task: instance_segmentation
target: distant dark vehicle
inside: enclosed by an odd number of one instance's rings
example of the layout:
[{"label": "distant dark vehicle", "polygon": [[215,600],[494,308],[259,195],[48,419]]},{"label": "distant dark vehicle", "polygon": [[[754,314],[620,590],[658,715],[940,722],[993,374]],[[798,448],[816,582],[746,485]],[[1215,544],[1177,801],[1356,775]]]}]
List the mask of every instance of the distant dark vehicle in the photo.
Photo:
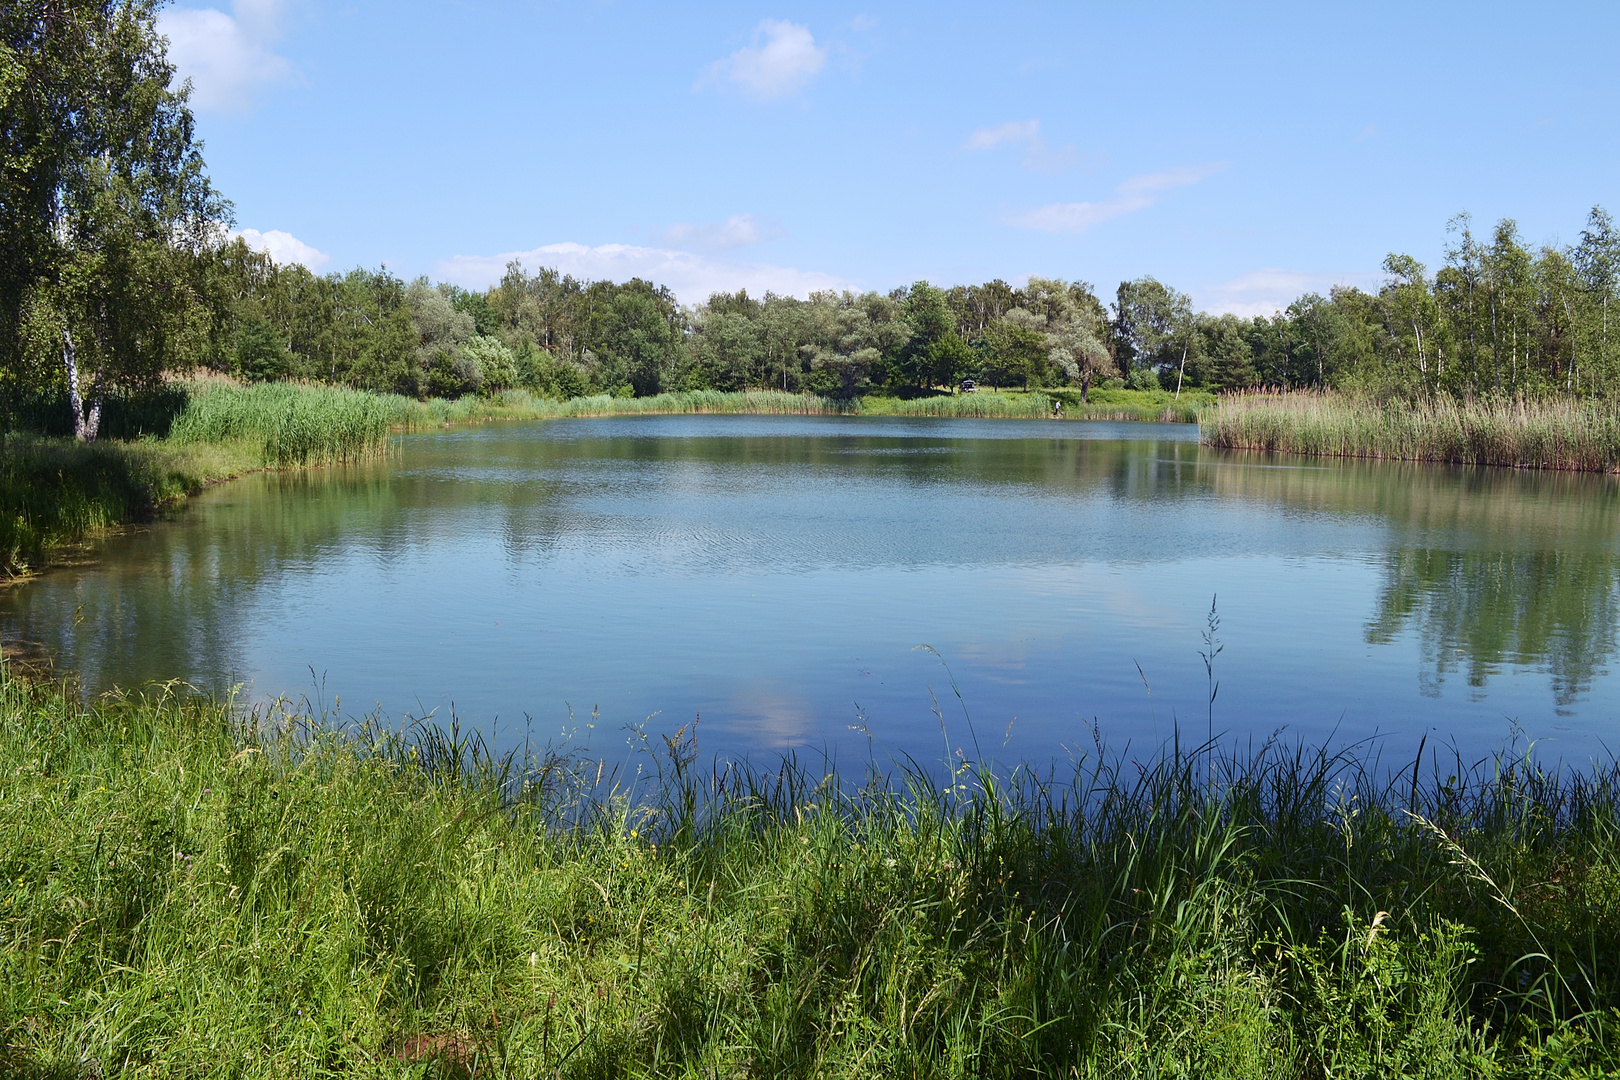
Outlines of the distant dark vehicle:
[{"label": "distant dark vehicle", "polygon": [[978,389],[976,383],[973,379],[964,379],[960,384],[959,391],[965,394],[976,393]]}]

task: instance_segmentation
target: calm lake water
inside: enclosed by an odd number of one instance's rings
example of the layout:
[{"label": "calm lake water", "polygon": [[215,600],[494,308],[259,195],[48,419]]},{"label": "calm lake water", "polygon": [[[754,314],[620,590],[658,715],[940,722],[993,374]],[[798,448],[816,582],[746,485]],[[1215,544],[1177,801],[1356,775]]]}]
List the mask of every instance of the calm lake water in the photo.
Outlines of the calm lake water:
[{"label": "calm lake water", "polygon": [[703,753],[766,756],[795,747],[857,759],[871,749],[937,761],[947,743],[1004,759],[1048,760],[1092,748],[1095,730],[1114,748],[1206,734],[1208,687],[1200,640],[1214,595],[1220,619],[1213,726],[1229,738],[1263,738],[1280,728],[1311,741],[1384,735],[1388,753],[1407,752],[1425,732],[1475,753],[1500,745],[1516,725],[1553,755],[1579,761],[1615,745],[1620,685],[1611,673],[1620,611],[1620,485],[1607,478],[1274,458],[1200,448],[1194,427],[1142,424],[828,418],[648,417],[501,425],[409,436],[386,464],[246,478],[206,492],[173,519],[103,543],[94,561],[0,592],[0,629],[48,648],[92,688],[177,677],[217,691],[245,682],[248,697],[306,696],[353,716],[379,707],[396,721],[432,712],[495,732],[497,742],[573,740],[603,750],[623,745],[625,724],[670,732],[700,715]]}]

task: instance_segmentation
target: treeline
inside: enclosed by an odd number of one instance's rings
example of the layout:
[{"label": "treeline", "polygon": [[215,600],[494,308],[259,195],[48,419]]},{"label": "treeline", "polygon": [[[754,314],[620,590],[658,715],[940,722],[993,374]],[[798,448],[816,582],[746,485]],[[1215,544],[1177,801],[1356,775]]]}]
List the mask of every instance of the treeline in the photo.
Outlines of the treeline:
[{"label": "treeline", "polygon": [[887,293],[816,292],[807,299],[719,292],[695,308],[682,307],[667,289],[648,282],[584,282],[545,268],[532,274],[512,263],[500,283],[482,292],[362,270],[319,278],[298,265],[280,266],[238,241],[210,254],[200,279],[214,314],[203,364],[244,377],[316,379],[416,396],[448,396],[521,387],[561,396],[603,392],[642,396],[669,390],[773,389],[849,397],[877,388],[906,391],[952,386],[970,376],[998,386],[1081,385],[1117,376],[1109,315],[1086,284],[1036,278],[1016,290],[1002,282],[945,291],[923,282]]},{"label": "treeline", "polygon": [[[166,263],[194,307],[191,335],[152,335],[164,355],[124,366],[135,373],[200,366],[254,380],[293,378],[422,397],[450,397],[520,388],[560,398],[596,393],[643,396],[670,390],[770,389],[847,398],[874,391],[907,394],[953,388],[967,377],[992,387],[1117,386],[1156,388],[1340,387],[1409,395],[1606,395],[1620,383],[1610,312],[1620,270],[1620,245],[1607,212],[1594,208],[1576,246],[1530,250],[1506,220],[1485,244],[1473,235],[1466,215],[1454,220],[1445,264],[1432,276],[1411,256],[1390,255],[1384,284],[1375,293],[1348,286],[1302,297],[1269,318],[1198,313],[1187,296],[1151,277],[1121,283],[1106,304],[1087,283],[1035,278],[1018,288],[1003,281],[941,289],[923,281],[886,293],[816,292],[807,299],[717,292],[699,306],[683,307],[667,289],[646,281],[592,282],[512,263],[500,283],[481,292],[363,269],[321,277],[296,264],[282,265],[238,239]],[[48,355],[27,362],[30,371],[50,370]]]},{"label": "treeline", "polygon": [[364,271],[318,278],[299,266],[280,267],[239,241],[210,255],[206,274],[213,313],[208,365],[251,378],[294,376],[417,395],[448,396],[520,386],[560,396],[589,392],[649,394],[665,390],[766,388],[847,397],[873,390],[905,393],[952,387],[966,377],[996,387],[1090,386],[1099,382],[1136,388],[1354,387],[1383,393],[1534,396],[1558,393],[1605,395],[1620,384],[1610,310],[1620,284],[1620,239],[1607,212],[1594,207],[1576,246],[1528,248],[1511,220],[1500,222],[1487,243],[1476,237],[1466,214],[1452,221],[1445,264],[1433,276],[1411,256],[1390,254],[1377,292],[1347,286],[1303,296],[1270,318],[1196,313],[1188,297],[1150,277],[1121,283],[1107,305],[1083,282],[1033,278],[1021,288],[1000,281],[941,289],[924,281],[885,293],[814,293],[807,299],[719,292],[693,309],[680,306],[668,290],[647,282],[583,282],[546,268],[532,274],[514,262],[499,285],[480,292]]}]

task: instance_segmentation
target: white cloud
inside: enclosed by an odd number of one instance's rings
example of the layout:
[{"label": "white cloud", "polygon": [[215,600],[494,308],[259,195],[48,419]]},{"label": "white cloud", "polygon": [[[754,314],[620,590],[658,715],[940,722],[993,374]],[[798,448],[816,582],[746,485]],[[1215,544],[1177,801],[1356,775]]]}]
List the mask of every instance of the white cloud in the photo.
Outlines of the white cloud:
[{"label": "white cloud", "polygon": [[168,56],[177,68],[177,79],[191,78],[194,90],[193,102],[198,108],[222,111],[240,111],[250,106],[258,89],[294,81],[297,73],[289,61],[273,52],[269,46],[279,37],[280,0],[235,0],[232,15],[213,8],[173,8],[160,14],[158,30],[169,39]]},{"label": "white cloud", "polygon": [[1039,139],[1040,125],[1038,119],[1025,121],[1010,121],[994,127],[980,129],[971,134],[964,144],[962,149],[973,150],[988,150],[1004,143],[1024,144]]},{"label": "white cloud", "polygon": [[1114,198],[1099,202],[1057,203],[1008,215],[1007,222],[1027,228],[1051,232],[1083,233],[1093,226],[1153,206],[1165,191],[1197,183],[1207,176],[1224,168],[1224,163],[1209,166],[1183,167],[1130,178],[1117,187]]},{"label": "white cloud", "polygon": [[807,296],[811,291],[852,288],[852,283],[829,274],[759,263],[711,259],[689,251],[609,243],[594,247],[566,241],[529,250],[484,256],[459,255],[436,263],[436,277],[470,288],[482,288],[499,281],[508,262],[516,259],[532,270],[547,266],[580,279],[623,281],[635,276],[670,288],[682,303],[695,304],[705,301],[712,292],[745,289],[757,296],[769,290],[779,295]]},{"label": "white cloud", "polygon": [[750,213],[735,214],[722,223],[678,223],[655,233],[658,242],[675,246],[688,246],[709,249],[727,250],[760,243],[785,235],[785,231],[777,223],[760,218]]},{"label": "white cloud", "polygon": [[808,26],[767,18],[756,27],[751,44],[708,66],[698,85],[721,79],[731,80],[752,95],[762,99],[779,98],[801,89],[822,70],[826,62],[827,50],[817,45]]},{"label": "white cloud", "polygon": [[1201,309],[1216,314],[1233,314],[1244,318],[1267,317],[1286,309],[1288,305],[1306,293],[1317,292],[1326,295],[1336,284],[1375,289],[1382,276],[1375,272],[1311,272],[1272,268],[1265,268],[1249,272],[1226,282],[1196,291]]},{"label": "white cloud", "polygon": [[283,265],[297,263],[316,273],[330,262],[330,256],[305,243],[288,233],[278,230],[263,232],[253,229],[228,232],[227,239],[242,238],[251,248],[267,252],[275,263]]},{"label": "white cloud", "polygon": [[992,127],[982,128],[972,133],[961,148],[970,151],[986,151],[1005,144],[1024,147],[1025,153],[1022,164],[1025,168],[1043,171],[1059,171],[1075,164],[1078,156],[1073,144],[1051,149],[1041,133],[1040,120],[1011,121]]}]

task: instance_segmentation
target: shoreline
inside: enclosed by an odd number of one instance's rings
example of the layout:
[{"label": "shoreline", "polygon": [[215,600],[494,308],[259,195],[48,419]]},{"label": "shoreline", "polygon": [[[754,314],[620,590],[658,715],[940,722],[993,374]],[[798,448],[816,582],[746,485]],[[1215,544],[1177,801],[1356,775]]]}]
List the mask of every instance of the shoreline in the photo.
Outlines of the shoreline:
[{"label": "shoreline", "polygon": [[[387,454],[388,438],[410,432],[504,421],[529,421],[629,415],[853,415],[963,419],[1052,419],[1052,401],[1064,393],[1026,392],[873,399],[869,405],[777,392],[682,392],[637,399],[601,395],[558,401],[513,391],[495,398],[432,399],[425,402],[346,389],[285,384],[228,385],[209,385],[177,416],[168,436],[78,444],[70,438],[12,434],[5,437],[0,484],[0,584],[14,584],[63,564],[58,554],[115,534],[117,529],[158,518],[205,489],[255,472],[316,467]],[[1094,402],[1089,408],[1109,415],[1066,415],[1061,419],[1165,420],[1169,412],[1159,400],[1136,405]],[[75,500],[83,504],[69,513],[60,504]]]}]

